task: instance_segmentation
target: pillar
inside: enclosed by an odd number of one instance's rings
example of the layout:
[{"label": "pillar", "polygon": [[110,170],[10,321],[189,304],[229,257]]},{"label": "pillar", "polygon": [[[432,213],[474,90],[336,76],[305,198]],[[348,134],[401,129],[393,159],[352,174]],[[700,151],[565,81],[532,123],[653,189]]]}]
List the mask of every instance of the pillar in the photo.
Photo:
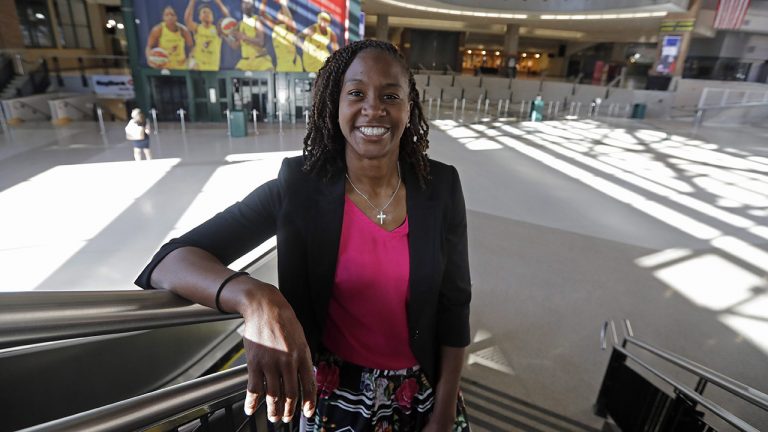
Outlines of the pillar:
[{"label": "pillar", "polygon": [[388,32],[389,28],[388,23],[388,15],[377,14],[376,29],[376,33],[375,38],[384,41],[388,41]]},{"label": "pillar", "polygon": [[507,69],[507,75],[510,77],[515,77],[515,72],[510,68],[508,68],[510,58],[514,58],[516,64],[517,62],[519,39],[519,25],[515,24],[507,24],[504,41],[504,51],[505,57],[503,67],[503,69]]}]

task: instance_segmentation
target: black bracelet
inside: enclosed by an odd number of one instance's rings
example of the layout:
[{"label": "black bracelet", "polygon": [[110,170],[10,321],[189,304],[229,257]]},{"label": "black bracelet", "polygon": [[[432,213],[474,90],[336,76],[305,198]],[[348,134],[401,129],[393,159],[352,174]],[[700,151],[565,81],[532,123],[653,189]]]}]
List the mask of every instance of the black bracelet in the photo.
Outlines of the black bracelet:
[{"label": "black bracelet", "polygon": [[223,289],[230,281],[236,278],[242,276],[246,276],[250,274],[245,271],[239,271],[230,275],[222,281],[216,293],[215,300],[215,305],[218,310],[222,313],[229,313],[222,310],[220,302],[220,296]]}]

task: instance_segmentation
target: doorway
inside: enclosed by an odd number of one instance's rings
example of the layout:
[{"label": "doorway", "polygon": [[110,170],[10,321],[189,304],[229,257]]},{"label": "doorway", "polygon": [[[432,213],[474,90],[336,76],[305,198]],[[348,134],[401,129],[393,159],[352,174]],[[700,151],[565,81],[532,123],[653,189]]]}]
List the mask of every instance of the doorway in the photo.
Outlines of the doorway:
[{"label": "doorway", "polygon": [[149,76],[150,88],[150,106],[157,110],[157,119],[160,121],[176,121],[178,117],[177,111],[181,108],[188,112],[189,108],[187,86],[185,77],[175,76]]}]

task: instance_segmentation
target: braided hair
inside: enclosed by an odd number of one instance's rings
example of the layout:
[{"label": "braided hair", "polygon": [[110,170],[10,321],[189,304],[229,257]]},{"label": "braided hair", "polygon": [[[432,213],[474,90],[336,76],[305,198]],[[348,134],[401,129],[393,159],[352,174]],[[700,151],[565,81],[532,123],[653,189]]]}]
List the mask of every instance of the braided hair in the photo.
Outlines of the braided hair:
[{"label": "braided hair", "polygon": [[399,62],[408,76],[409,100],[412,104],[409,116],[409,122],[400,139],[398,160],[402,163],[410,164],[416,172],[421,187],[424,188],[429,178],[429,166],[427,154],[429,125],[424,115],[414,77],[403,56],[395,46],[387,42],[370,39],[351,43],[331,54],[319,71],[314,86],[315,97],[309,117],[308,130],[303,142],[304,170],[309,173],[317,175],[326,180],[336,173],[346,171],[345,148],[345,139],[338,123],[339,101],[343,78],[347,70],[358,54],[367,49],[376,49],[388,53]]}]

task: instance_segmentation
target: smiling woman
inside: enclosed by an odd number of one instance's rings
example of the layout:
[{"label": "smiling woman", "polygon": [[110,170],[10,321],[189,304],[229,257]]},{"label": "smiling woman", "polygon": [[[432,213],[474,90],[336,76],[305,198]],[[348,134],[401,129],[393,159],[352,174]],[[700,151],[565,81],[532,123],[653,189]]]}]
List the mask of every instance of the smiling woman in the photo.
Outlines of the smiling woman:
[{"label": "smiling woman", "polygon": [[[247,415],[255,410],[258,399],[265,396],[269,420],[299,423],[294,413],[296,403],[303,397],[302,431],[339,430],[468,431],[465,408],[458,389],[465,348],[469,342],[469,305],[471,297],[464,198],[456,169],[427,158],[428,131],[413,77],[395,46],[381,41],[368,40],[352,43],[333,53],[318,73],[315,88],[316,96],[304,141],[303,157],[285,159],[277,179],[262,185],[241,201],[189,232],[163,246],[136,281],[142,288],[164,288],[224,312],[238,312],[245,318],[244,337],[249,376],[245,407]],[[277,235],[279,288],[249,277],[235,277],[226,266],[272,236]]]}]

